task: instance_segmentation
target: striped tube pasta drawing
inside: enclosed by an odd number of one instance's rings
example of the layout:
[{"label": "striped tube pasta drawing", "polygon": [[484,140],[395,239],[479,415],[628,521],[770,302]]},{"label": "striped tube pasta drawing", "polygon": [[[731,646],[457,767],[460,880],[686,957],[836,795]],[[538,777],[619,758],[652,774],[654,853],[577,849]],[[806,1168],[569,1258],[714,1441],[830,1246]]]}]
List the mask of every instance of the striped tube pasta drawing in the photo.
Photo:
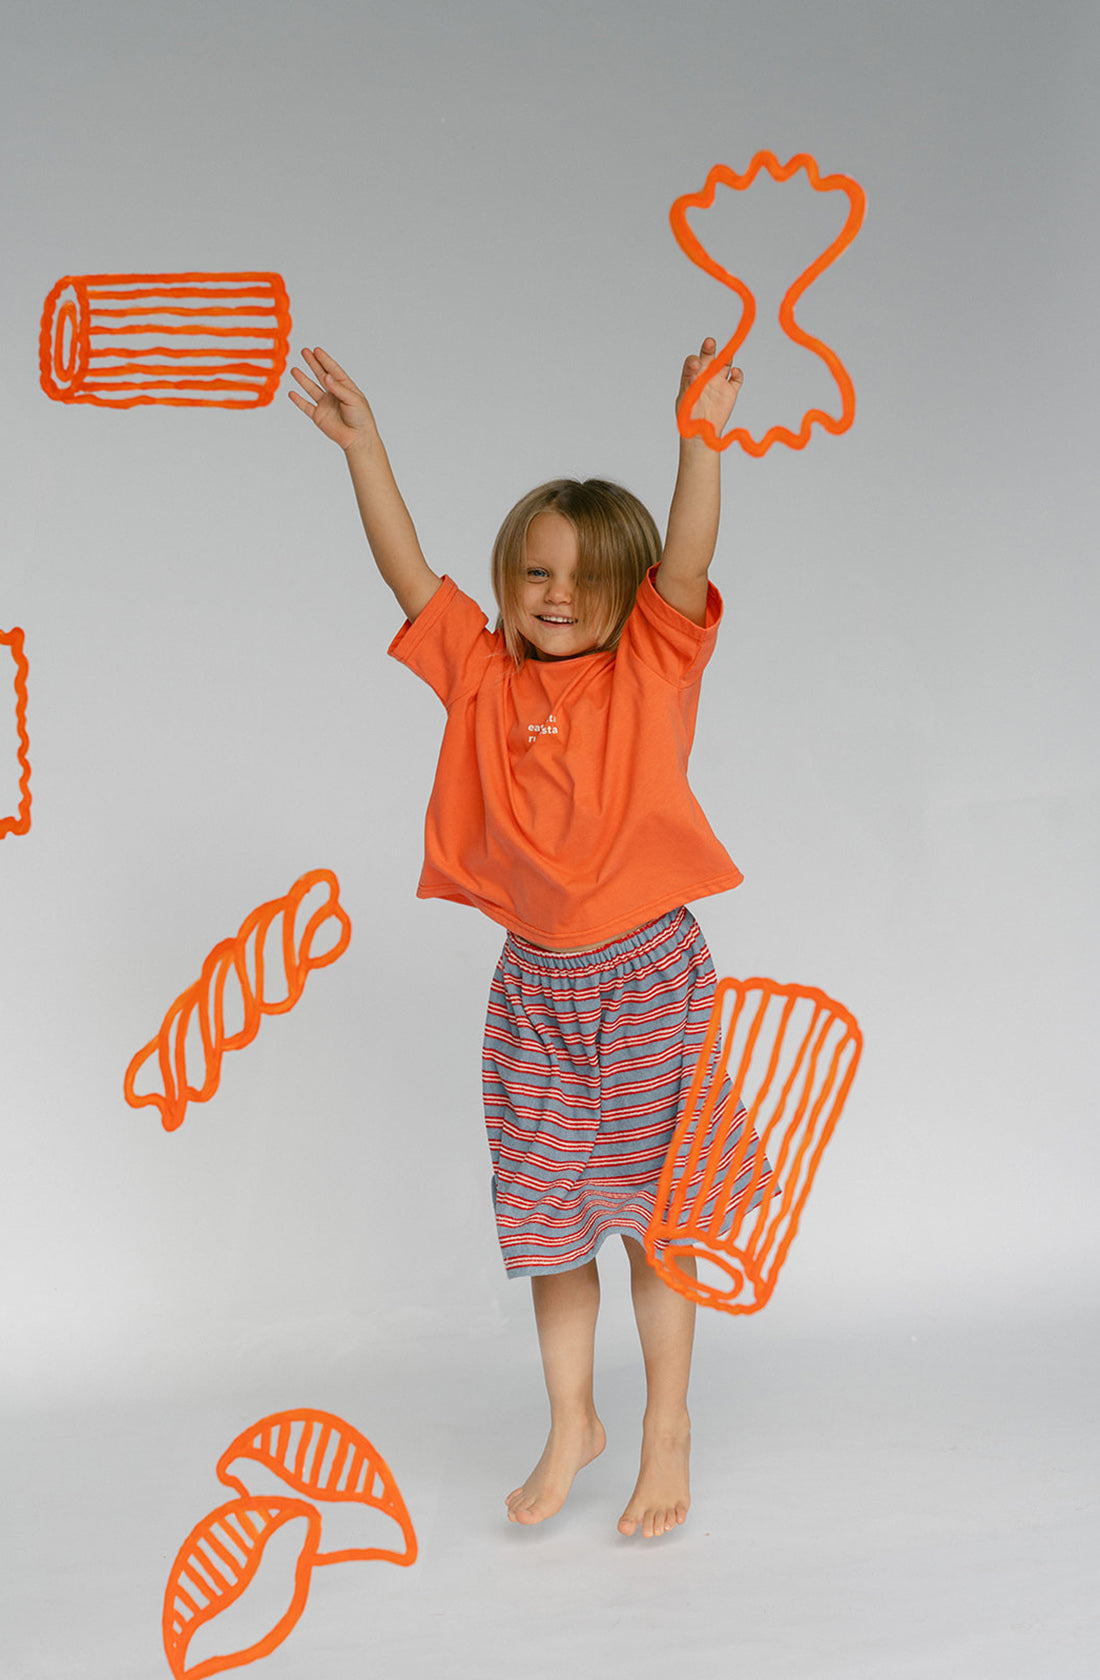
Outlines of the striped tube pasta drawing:
[{"label": "striped tube pasta drawing", "polygon": [[[322,1510],[324,1526],[315,1559],[318,1566],[343,1561],[378,1559],[411,1566],[417,1555],[417,1543],[410,1515],[389,1467],[367,1437],[332,1413],[303,1408],[270,1415],[240,1434],[218,1460],[217,1475],[224,1484],[242,1493],[257,1493],[256,1477],[269,1475]],[[334,1544],[326,1534],[338,1507],[368,1507],[397,1524],[402,1545]]]},{"label": "striped tube pasta drawing", "polygon": [[[320,1529],[320,1517],[306,1501],[234,1499],[208,1514],[191,1532],[174,1561],[165,1592],[162,1625],[164,1649],[175,1680],[198,1680],[267,1655],[285,1639],[304,1612]],[[188,1647],[197,1632],[239,1602],[259,1572],[267,1542],[290,1522],[304,1518],[306,1526],[293,1575],[293,1588],[289,1603],[279,1617],[243,1648],[223,1649],[187,1666]],[[236,1644],[227,1634],[224,1645]]]},{"label": "striped tube pasta drawing", "polygon": [[[755,1312],[768,1302],[796,1231],[823,1154],[845,1103],[862,1051],[862,1033],[850,1012],[818,989],[759,978],[745,980],[720,979],[687,1102],[667,1155],[645,1244],[648,1259],[668,1284],[692,1300],[736,1314]],[[722,1078],[727,1072],[733,1088],[726,1121],[715,1130],[715,1110]],[[725,1134],[744,1104],[749,1119],[728,1161]],[[696,1282],[678,1266],[679,1256],[694,1256],[703,1267]],[[766,1182],[773,1175],[772,1191],[753,1205],[755,1189]]]},{"label": "striped tube pasta drawing", "polygon": [[29,745],[26,723],[28,663],[24,650],[24,632],[16,626],[9,631],[0,630],[0,672],[7,671],[7,677],[0,677],[0,694],[7,693],[0,715],[5,717],[0,744],[0,837],[10,834],[26,834],[30,828],[31,812]]},{"label": "striped tube pasta drawing", "polygon": [[[814,159],[807,153],[798,154],[782,166],[771,151],[760,151],[743,175],[721,164],[712,168],[701,192],[680,196],[670,210],[670,225],[680,247],[693,263],[738,295],[743,310],[736,332],[689,386],[678,409],[678,428],[685,438],[701,436],[710,449],[723,451],[736,441],[751,456],[760,457],[777,441],[797,450],[805,447],[815,423],[836,435],[850,428],[856,411],[853,383],[839,358],[829,346],[807,334],[795,321],[794,306],[818,277],[855,239],[865,214],[865,192],[854,180],[839,174],[821,177]],[[819,408],[807,411],[796,434],[785,426],[773,426],[757,441],[745,427],[733,427],[720,437],[708,417],[695,417],[692,411],[705,385],[714,377],[722,377],[752,328],[756,312],[755,296],[742,280],[725,269],[707,251],[687,221],[689,210],[711,208],[720,183],[739,191],[750,187],[763,168],[777,183],[788,180],[800,169],[804,169],[814,191],[839,191],[848,198],[849,212],[840,233],[788,288],[779,307],[779,322],[784,334],[825,361],[841,396],[841,415],[832,417]]]},{"label": "striped tube pasta drawing", "polygon": [[55,283],[45,300],[40,329],[40,383],[54,401],[120,408],[152,404],[182,407],[256,408],[271,403],[287,361],[291,320],[288,295],[281,276],[271,272],[187,273],[166,274],[106,274],[67,276]]},{"label": "striped tube pasta drawing", "polygon": [[[331,964],[344,952],[351,938],[351,922],[338,899],[339,883],[331,870],[319,869],[304,873],[285,896],[262,904],[247,917],[236,935],[217,944],[204,962],[200,978],[181,993],[169,1009],[156,1036],[131,1059],[124,1080],[124,1097],[131,1107],[157,1106],[165,1130],[175,1130],[183,1123],[189,1101],[206,1102],[218,1087],[223,1052],[245,1047],[255,1039],[262,1016],[285,1013],[298,1001],[310,970]],[[160,1088],[138,1093],[136,1083],[147,1063],[156,1057]],[[231,986],[229,1002],[242,1024],[234,1031],[226,1031],[226,986]],[[192,1061],[202,1061],[201,1080],[194,1084],[188,1071],[189,1039]],[[309,915],[300,934],[296,925],[300,915]],[[314,955],[314,943],[329,940]],[[320,900],[305,906],[312,893]]]}]

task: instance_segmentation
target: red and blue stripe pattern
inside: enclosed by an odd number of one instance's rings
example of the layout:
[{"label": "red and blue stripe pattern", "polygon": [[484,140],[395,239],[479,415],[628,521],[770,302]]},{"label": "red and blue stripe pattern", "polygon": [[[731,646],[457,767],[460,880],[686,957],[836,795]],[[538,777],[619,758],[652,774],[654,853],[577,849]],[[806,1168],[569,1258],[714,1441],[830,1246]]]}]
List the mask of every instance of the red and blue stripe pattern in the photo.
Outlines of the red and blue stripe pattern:
[{"label": "red and blue stripe pattern", "polygon": [[[509,1276],[535,1276],[567,1271],[588,1262],[609,1234],[624,1234],[642,1243],[652,1215],[658,1183],[704,1039],[717,979],[701,930],[683,907],[596,951],[568,955],[546,951],[510,933],[491,986],[483,1052],[483,1085],[499,1240]],[[750,1188],[755,1137],[729,1202],[728,1223],[732,1225]],[[720,1185],[740,1139],[741,1125],[732,1126],[712,1182]],[[718,1132],[731,1094],[727,1079],[712,1122]],[[753,1196],[753,1206],[772,1190],[771,1171],[767,1166]],[[701,1181],[709,1163],[705,1147],[695,1176]]]}]

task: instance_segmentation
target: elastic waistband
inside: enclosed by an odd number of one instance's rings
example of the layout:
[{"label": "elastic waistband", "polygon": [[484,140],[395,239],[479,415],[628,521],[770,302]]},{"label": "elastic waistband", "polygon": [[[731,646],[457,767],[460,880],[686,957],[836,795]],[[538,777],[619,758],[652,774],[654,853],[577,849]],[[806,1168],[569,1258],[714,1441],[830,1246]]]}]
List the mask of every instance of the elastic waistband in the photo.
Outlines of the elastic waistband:
[{"label": "elastic waistband", "polygon": [[548,971],[592,972],[611,968],[623,962],[645,955],[662,944],[671,942],[683,931],[685,922],[694,932],[694,920],[685,906],[679,906],[628,934],[607,944],[590,950],[572,953],[554,952],[532,944],[510,931],[506,937],[503,955],[524,967]]}]

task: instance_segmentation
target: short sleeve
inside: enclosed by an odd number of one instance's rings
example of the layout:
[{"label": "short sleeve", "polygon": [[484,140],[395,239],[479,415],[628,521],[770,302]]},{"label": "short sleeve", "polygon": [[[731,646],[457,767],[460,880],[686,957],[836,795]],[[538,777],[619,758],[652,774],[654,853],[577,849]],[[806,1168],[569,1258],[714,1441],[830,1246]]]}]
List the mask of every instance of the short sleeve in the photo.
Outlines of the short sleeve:
[{"label": "short sleeve", "polygon": [[411,623],[406,621],[390,645],[388,653],[427,683],[448,709],[460,695],[478,688],[488,663],[499,653],[503,638],[488,630],[486,616],[474,601],[463,593],[450,577],[444,576],[442,583],[422,612]]},{"label": "short sleeve", "polygon": [[640,586],[636,603],[627,621],[620,644],[620,652],[625,648],[659,676],[674,686],[684,686],[698,681],[715,648],[723,607],[721,595],[709,581],[704,625],[699,626],[683,616],[658,593],[654,581],[657,568],[651,568]]}]

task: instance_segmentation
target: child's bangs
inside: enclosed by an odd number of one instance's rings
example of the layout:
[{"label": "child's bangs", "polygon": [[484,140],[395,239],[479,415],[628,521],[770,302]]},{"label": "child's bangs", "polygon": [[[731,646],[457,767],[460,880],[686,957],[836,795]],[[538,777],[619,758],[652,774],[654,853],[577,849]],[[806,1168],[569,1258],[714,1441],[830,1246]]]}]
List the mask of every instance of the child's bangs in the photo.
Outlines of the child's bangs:
[{"label": "child's bangs", "polygon": [[515,625],[525,567],[527,530],[539,513],[553,511],[566,518],[576,533],[578,550],[578,611],[594,623],[595,650],[614,649],[647,571],[661,560],[661,542],[655,523],[643,504],[623,487],[601,480],[555,480],[537,488],[517,503],[505,519],[494,545],[492,579],[507,647],[518,665],[531,653],[528,644]]}]

